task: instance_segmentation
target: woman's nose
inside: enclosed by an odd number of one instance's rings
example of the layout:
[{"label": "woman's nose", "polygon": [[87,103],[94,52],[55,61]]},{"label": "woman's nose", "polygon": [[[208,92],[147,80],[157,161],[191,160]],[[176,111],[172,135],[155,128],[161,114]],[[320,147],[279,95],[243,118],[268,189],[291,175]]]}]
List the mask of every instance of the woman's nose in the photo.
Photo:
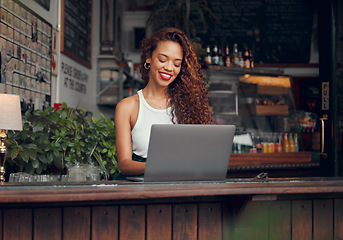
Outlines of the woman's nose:
[{"label": "woman's nose", "polygon": [[166,61],[165,67],[164,65],[165,70],[172,71],[172,64],[174,63],[168,61],[167,63]]}]

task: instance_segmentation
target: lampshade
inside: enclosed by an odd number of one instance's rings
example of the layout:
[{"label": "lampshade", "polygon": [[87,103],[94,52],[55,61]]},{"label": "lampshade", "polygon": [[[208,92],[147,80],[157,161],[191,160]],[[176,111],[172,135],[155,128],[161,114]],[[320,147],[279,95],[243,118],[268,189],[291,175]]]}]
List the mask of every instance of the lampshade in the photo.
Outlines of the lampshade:
[{"label": "lampshade", "polygon": [[22,130],[22,119],[21,112],[20,99],[19,95],[4,94],[0,94],[0,129],[5,130]]}]

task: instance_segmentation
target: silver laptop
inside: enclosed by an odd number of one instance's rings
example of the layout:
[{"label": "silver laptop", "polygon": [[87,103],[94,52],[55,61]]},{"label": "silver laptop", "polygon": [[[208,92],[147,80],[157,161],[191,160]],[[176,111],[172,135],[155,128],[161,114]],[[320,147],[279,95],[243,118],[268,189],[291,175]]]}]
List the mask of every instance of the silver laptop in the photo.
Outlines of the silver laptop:
[{"label": "silver laptop", "polygon": [[[234,134],[236,127],[233,125],[199,125],[189,124],[185,125],[179,124],[158,124],[152,126],[151,131],[148,153],[144,175],[144,182],[164,182],[187,181],[202,181],[225,180],[227,172]],[[143,179],[130,179],[133,180],[143,180]]]}]

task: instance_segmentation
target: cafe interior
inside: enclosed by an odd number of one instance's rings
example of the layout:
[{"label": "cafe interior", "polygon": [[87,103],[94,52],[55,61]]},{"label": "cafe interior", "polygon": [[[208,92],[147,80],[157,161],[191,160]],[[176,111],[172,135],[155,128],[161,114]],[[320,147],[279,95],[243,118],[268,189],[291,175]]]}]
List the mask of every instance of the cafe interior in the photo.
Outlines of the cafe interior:
[{"label": "cafe interior", "polygon": [[[343,2],[339,0],[316,1],[300,0],[244,0],[0,0],[0,239],[209,239],[343,239],[343,106]],[[145,86],[140,70],[141,42],[163,27],[176,27],[186,34],[196,54],[206,85],[215,125],[235,125],[235,133],[229,147],[224,180],[134,182],[129,180],[117,180],[120,173],[117,160],[115,121],[115,107],[122,99],[134,95]],[[207,161],[210,166],[216,160],[210,157]]]}]

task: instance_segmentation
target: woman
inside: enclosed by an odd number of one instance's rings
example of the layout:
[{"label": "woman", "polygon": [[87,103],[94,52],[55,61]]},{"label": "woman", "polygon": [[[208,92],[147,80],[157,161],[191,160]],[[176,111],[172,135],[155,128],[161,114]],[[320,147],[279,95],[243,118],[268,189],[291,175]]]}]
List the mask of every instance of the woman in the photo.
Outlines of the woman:
[{"label": "woman", "polygon": [[189,41],[183,32],[174,28],[164,28],[142,42],[142,49],[140,69],[142,77],[145,82],[145,87],[134,95],[126,98],[119,102],[116,107],[115,118],[117,155],[119,167],[123,175],[140,175],[144,173],[151,126],[153,124],[212,124],[213,118],[208,101],[208,91],[203,80],[203,75],[195,53]]}]

